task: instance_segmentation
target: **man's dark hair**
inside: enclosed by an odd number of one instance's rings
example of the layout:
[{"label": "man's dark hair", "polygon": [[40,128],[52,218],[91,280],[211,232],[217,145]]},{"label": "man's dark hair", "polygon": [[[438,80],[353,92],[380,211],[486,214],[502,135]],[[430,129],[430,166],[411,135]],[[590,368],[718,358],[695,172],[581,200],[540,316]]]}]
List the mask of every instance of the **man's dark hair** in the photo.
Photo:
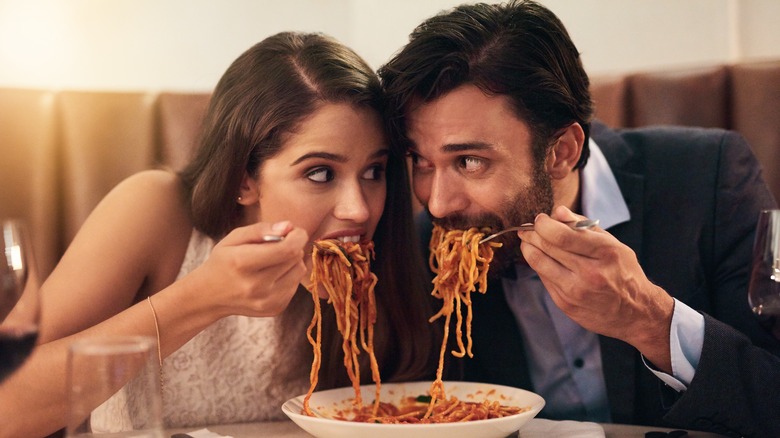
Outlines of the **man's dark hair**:
[{"label": "man's dark hair", "polygon": [[511,1],[504,4],[484,4],[462,5],[426,20],[413,31],[408,44],[378,71],[388,98],[386,118],[392,139],[405,149],[409,146],[406,130],[406,116],[414,103],[433,101],[463,84],[475,85],[488,95],[506,95],[520,120],[528,124],[534,139],[534,157],[542,160],[558,132],[573,122],[578,122],[586,134],[581,157],[573,168],[582,168],[589,157],[588,140],[593,109],[589,89],[589,79],[582,66],[580,55],[560,20],[548,9],[534,1]]}]

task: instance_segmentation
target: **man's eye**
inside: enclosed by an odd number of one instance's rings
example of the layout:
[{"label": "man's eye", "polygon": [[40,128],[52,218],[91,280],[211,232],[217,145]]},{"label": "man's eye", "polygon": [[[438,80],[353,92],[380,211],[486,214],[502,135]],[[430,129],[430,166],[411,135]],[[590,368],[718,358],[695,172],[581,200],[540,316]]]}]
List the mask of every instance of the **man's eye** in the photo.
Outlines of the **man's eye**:
[{"label": "man's eye", "polygon": [[363,175],[363,178],[367,180],[378,180],[382,179],[383,174],[385,170],[384,166],[380,165],[370,166]]},{"label": "man's eye", "polygon": [[461,166],[465,171],[470,173],[477,172],[483,169],[486,163],[484,159],[469,156],[461,158]]},{"label": "man's eye", "polygon": [[413,152],[408,152],[407,155],[411,161],[412,165],[416,168],[423,169],[432,167],[430,161]]},{"label": "man's eye", "polygon": [[322,183],[327,182],[333,180],[333,173],[331,169],[327,168],[317,168],[310,171],[305,176],[310,180],[318,183]]}]

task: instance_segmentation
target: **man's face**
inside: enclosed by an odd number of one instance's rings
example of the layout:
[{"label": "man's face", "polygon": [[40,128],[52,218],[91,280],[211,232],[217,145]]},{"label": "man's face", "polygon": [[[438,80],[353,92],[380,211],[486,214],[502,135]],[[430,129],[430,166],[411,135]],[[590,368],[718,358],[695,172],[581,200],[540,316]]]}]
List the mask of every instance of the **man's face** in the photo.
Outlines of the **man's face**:
[{"label": "man's face", "polygon": [[[531,222],[538,213],[551,211],[553,203],[552,185],[544,163],[533,163],[531,130],[514,113],[507,98],[502,96],[489,96],[473,85],[463,85],[438,99],[415,108],[408,117],[408,136],[412,144],[410,151],[412,163],[413,187],[416,196],[427,209],[435,222],[449,228],[488,227],[496,229]],[[517,237],[510,234],[503,241],[505,248],[496,254],[496,262],[506,264],[517,256],[519,243]]]}]

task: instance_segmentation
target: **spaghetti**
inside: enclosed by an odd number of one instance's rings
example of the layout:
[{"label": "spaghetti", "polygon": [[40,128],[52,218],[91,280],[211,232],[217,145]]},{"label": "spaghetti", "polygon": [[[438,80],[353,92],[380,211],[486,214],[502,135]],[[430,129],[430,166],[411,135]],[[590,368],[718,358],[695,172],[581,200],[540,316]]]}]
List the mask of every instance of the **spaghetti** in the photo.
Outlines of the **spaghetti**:
[{"label": "spaghetti", "polygon": [[[376,321],[376,302],[374,293],[377,277],[370,270],[370,262],[374,257],[374,242],[359,244],[328,239],[315,242],[312,253],[312,267],[310,291],[314,301],[314,314],[307,331],[307,337],[313,348],[314,355],[310,376],[310,388],[304,399],[304,414],[313,416],[309,406],[309,400],[318,382],[318,375],[321,363],[321,333],[322,323],[320,302],[317,290],[321,287],[328,293],[328,303],[332,304],[336,313],[337,327],[343,338],[342,347],[344,354],[344,364],[355,391],[355,409],[363,409],[360,387],[360,368],[358,358],[361,347],[369,356],[373,380],[376,384],[376,395],[372,410],[373,414],[378,411],[381,385],[378,365],[374,352],[374,325]],[[312,334],[316,327],[316,335]]]},{"label": "spaghetti", "polygon": [[337,412],[334,419],[362,422],[390,424],[421,424],[463,422],[499,418],[520,413],[530,410],[530,407],[505,406],[498,401],[487,400],[478,402],[463,401],[454,396],[447,399],[442,399],[437,401],[432,412],[428,414],[430,400],[427,396],[406,397],[397,405],[381,402],[377,412],[369,412],[367,408],[356,411]]},{"label": "spaghetti", "polygon": [[[335,413],[334,419],[360,422],[401,424],[462,422],[504,417],[528,411],[529,407],[506,406],[497,401],[463,401],[454,396],[446,397],[442,378],[452,313],[456,312],[456,337],[458,349],[451,353],[457,357],[473,357],[471,333],[472,311],[471,292],[486,293],[488,268],[493,256],[493,248],[502,246],[497,242],[478,243],[484,234],[476,228],[465,230],[448,230],[436,225],[431,238],[429,264],[435,275],[432,295],[443,300],[442,307],[428,322],[445,317],[444,332],[436,377],[430,388],[428,396],[405,397],[397,405],[380,401],[380,381],[378,368],[373,352],[373,326],[376,316],[373,290],[377,280],[369,269],[369,262],[373,255],[373,244],[347,244],[342,247],[338,241],[318,241],[312,254],[313,266],[310,290],[315,300],[315,314],[306,334],[315,352],[311,373],[311,387],[304,399],[304,414],[313,416],[309,406],[309,400],[314,390],[321,361],[320,341],[321,335],[321,310],[316,290],[319,285],[325,289],[336,311],[339,331],[343,334],[344,363],[355,390],[355,400],[350,408]],[[376,397],[372,406],[363,406],[359,386],[360,378],[357,356],[359,352],[356,335],[358,329],[360,333],[362,347],[370,356],[372,373],[376,384]],[[466,306],[466,342],[464,342],[462,305]],[[316,326],[316,339],[311,333]]]},{"label": "spaghetti", "polygon": [[[430,395],[431,399],[424,419],[436,415],[437,409],[437,401],[446,399],[442,379],[445,354],[447,347],[452,312],[456,312],[456,338],[458,349],[451,352],[454,356],[459,357],[466,355],[473,358],[472,349],[471,326],[472,320],[471,293],[477,291],[483,294],[487,291],[487,275],[493,256],[493,247],[501,247],[500,243],[490,241],[482,244],[478,242],[485,235],[476,228],[470,228],[466,230],[447,230],[437,224],[434,226],[429,246],[430,250],[429,265],[434,274],[432,296],[444,300],[441,309],[428,320],[432,322],[443,316],[445,318],[444,332],[435,381],[431,384]],[[466,344],[464,345],[462,328],[463,322],[462,305],[466,305]]]}]

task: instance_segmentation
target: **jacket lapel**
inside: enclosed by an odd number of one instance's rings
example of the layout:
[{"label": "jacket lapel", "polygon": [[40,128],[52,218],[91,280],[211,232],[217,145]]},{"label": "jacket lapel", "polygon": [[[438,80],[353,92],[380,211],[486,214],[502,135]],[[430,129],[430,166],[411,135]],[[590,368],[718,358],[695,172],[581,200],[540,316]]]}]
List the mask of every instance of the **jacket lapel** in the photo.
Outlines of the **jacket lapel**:
[{"label": "jacket lapel", "polygon": [[[633,153],[626,143],[614,132],[599,124],[594,124],[593,137],[605,156],[614,174],[630,213],[630,221],[615,225],[607,231],[633,250],[637,255],[638,259],[642,260],[643,234],[643,219],[644,177],[631,169],[631,161]],[[623,341],[599,335],[603,368],[610,407],[613,422],[622,423],[631,423],[635,417],[637,369],[640,365],[640,355],[636,349]]]}]

